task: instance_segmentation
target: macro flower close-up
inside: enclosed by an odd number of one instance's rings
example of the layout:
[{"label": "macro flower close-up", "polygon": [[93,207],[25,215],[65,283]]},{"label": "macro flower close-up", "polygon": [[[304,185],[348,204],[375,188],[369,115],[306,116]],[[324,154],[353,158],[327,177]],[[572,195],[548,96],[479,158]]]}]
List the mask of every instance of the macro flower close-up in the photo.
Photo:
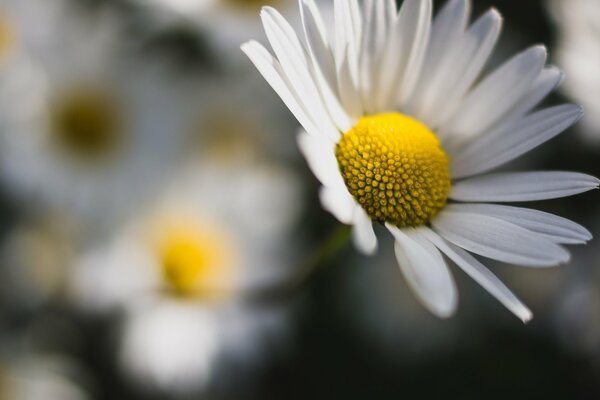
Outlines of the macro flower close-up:
[{"label": "macro flower close-up", "polygon": [[132,0],[0,0],[0,400],[114,400],[499,399],[600,399],[600,205],[598,201],[600,136],[598,0]]},{"label": "macro flower close-up", "polygon": [[503,18],[493,8],[469,25],[469,0],[449,0],[432,21],[432,1],[407,0],[397,12],[395,1],[335,1],[334,33],[329,33],[314,0],[299,1],[303,24],[302,41],[276,9],[265,7],[260,14],[275,57],[257,42],[248,42],[242,48],[304,128],[297,140],[307,162],[323,186],[319,194],[323,206],[341,222],[353,226],[353,241],[359,250],[370,255],[378,248],[372,222],[382,223],[394,237],[397,262],[414,292],[429,310],[442,318],[454,314],[457,302],[457,288],[441,254],[447,256],[523,321],[531,319],[532,313],[482,264],[469,253],[509,263],[532,267],[548,267],[568,262],[570,254],[560,245],[586,243],[592,237],[586,229],[566,219],[535,210],[495,204],[553,199],[581,193],[598,187],[598,179],[579,173],[551,171],[488,173],[561,133],[581,117],[582,108],[569,104],[533,110],[563,79],[559,69],[546,66],[547,49],[536,45],[512,57],[477,82],[498,38]]}]

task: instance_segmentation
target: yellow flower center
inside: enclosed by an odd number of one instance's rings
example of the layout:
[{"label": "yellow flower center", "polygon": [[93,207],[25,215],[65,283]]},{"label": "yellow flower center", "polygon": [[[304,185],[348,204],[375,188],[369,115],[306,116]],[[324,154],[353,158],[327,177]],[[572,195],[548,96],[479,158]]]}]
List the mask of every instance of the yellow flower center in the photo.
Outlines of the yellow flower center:
[{"label": "yellow flower center", "polygon": [[356,125],[343,135],[336,148],[336,157],[344,180],[349,191],[373,220],[392,223],[398,227],[419,226],[430,221],[446,203],[451,184],[448,159],[435,134],[419,121],[398,113],[362,117]]},{"label": "yellow flower center", "polygon": [[163,275],[170,288],[178,295],[188,297],[219,298],[233,289],[232,284],[234,260],[233,247],[230,240],[224,234],[213,229],[204,229],[194,226],[179,225],[168,229],[163,234],[160,247],[160,261]]},{"label": "yellow flower center", "polygon": [[111,154],[118,147],[122,134],[122,116],[119,105],[114,97],[102,90],[82,89],[62,94],[55,99],[50,108],[51,127],[56,141],[73,156],[86,159],[92,158],[99,159]]}]

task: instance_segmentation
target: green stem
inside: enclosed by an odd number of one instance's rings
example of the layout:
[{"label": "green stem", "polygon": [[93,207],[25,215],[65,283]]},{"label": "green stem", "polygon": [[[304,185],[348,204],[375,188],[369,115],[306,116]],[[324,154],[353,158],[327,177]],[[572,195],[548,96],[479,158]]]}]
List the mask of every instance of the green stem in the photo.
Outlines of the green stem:
[{"label": "green stem", "polygon": [[294,276],[278,285],[266,288],[250,294],[251,299],[261,302],[271,302],[290,297],[302,289],[302,288],[319,269],[319,267],[325,264],[343,248],[347,243],[351,233],[351,227],[340,224],[334,229],[321,241],[321,245],[316,248],[295,271],[297,271]]}]

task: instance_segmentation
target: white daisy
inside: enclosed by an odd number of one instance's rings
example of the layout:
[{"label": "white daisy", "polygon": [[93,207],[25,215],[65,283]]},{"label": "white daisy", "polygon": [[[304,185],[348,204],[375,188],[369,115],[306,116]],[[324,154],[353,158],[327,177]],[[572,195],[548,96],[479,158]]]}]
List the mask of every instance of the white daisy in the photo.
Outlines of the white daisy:
[{"label": "white daisy", "polygon": [[497,40],[502,22],[497,10],[490,10],[469,26],[469,0],[449,0],[433,21],[431,0],[406,0],[398,12],[393,0],[337,0],[334,21],[324,21],[313,0],[300,0],[304,42],[276,10],[265,6],[260,15],[275,56],[254,40],[241,47],[305,129],[298,138],[300,148],[323,187],[320,193],[322,205],[343,223],[353,225],[354,244],[364,253],[373,254],[378,244],[371,224],[375,221],[384,224],[394,238],[396,258],[408,282],[425,307],[442,318],[454,314],[457,303],[457,288],[442,255],[447,256],[525,322],[531,318],[531,312],[470,252],[500,261],[532,267],[546,267],[568,262],[569,254],[560,244],[586,242],[591,236],[588,231],[573,222],[540,211],[487,203],[532,201],[568,196],[598,187],[598,179],[583,174],[563,172],[485,173],[514,159],[562,132],[582,115],[579,105],[563,105],[530,112],[560,82],[562,75],[555,67],[545,67],[546,49],[538,45],[520,53],[478,81],[483,68]]},{"label": "white daisy", "polygon": [[[81,366],[67,358],[59,356],[35,354],[14,354],[14,348],[4,351],[3,358],[0,362],[0,398],[4,399],[25,400],[37,400],[41,399],[54,400],[85,400],[92,399],[91,395],[81,383],[82,374]],[[6,353],[12,355],[7,358]]]},{"label": "white daisy", "polygon": [[[103,222],[114,219],[142,203],[166,172],[179,146],[177,125],[178,117],[176,88],[164,84],[152,66],[142,66],[124,56],[119,24],[108,14],[95,19],[72,15],[65,11],[45,14],[44,1],[26,0],[22,4],[28,4],[46,17],[29,20],[22,16],[22,30],[42,31],[52,36],[28,34],[24,41],[22,57],[0,72],[0,97],[2,121],[0,127],[2,173],[11,191],[30,203],[38,202],[77,216],[98,218]],[[36,23],[35,29],[27,25]]]},{"label": "white daisy", "polygon": [[[247,294],[284,282],[292,271],[288,266],[291,259],[289,231],[298,211],[297,189],[289,173],[275,166],[259,166],[244,160],[228,165],[203,161],[180,176],[155,208],[145,213],[107,244],[88,251],[76,264],[71,285],[74,300],[81,308],[89,310],[108,310],[121,309],[126,311],[120,347],[120,359],[125,372],[146,387],[176,392],[193,392],[218,383],[220,366],[232,363],[238,368],[247,361],[254,367],[264,358],[274,339],[281,338],[288,314],[281,308],[267,307],[245,301]],[[273,184],[278,193],[266,201],[262,195]]]},{"label": "white daisy", "polygon": [[597,144],[599,140],[600,120],[600,76],[597,72],[600,68],[600,54],[598,50],[600,46],[600,2],[593,0],[549,0],[558,28],[559,36],[557,53],[558,59],[569,77],[563,88],[565,93],[582,104],[587,111],[586,116],[582,123],[586,137]]}]

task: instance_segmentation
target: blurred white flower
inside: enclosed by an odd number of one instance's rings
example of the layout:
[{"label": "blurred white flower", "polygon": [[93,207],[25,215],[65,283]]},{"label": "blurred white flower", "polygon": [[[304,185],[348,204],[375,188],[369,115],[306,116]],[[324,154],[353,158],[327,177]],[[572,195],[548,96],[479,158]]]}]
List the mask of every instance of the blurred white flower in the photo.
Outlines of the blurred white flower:
[{"label": "blurred white flower", "polygon": [[0,361],[0,399],[12,400],[85,400],[92,398],[78,382],[77,377],[78,373],[76,365],[66,358],[55,356],[30,355],[25,356],[8,357]]},{"label": "blurred white flower", "polygon": [[218,325],[215,314],[212,310],[185,303],[161,301],[156,303],[151,303],[133,313],[125,325],[120,358],[127,373],[142,385],[150,383],[153,387],[166,388],[187,392],[207,386],[213,372],[213,364],[217,357],[220,344]]},{"label": "blurred white flower", "polygon": [[[69,12],[45,13],[50,2],[60,9],[61,1],[53,2],[26,0],[19,4],[29,6],[21,22],[22,30],[30,27],[45,34],[29,34],[24,47],[24,54],[13,67],[4,69],[0,75],[0,100],[2,121],[0,127],[2,173],[12,191],[30,203],[39,202],[72,214],[102,222],[115,220],[141,203],[161,181],[181,146],[177,125],[180,119],[175,86],[161,80],[158,68],[142,65],[124,56],[121,28],[113,15],[102,14],[95,18],[75,17]],[[35,18],[25,18],[35,10],[39,11]]]},{"label": "blurred white flower", "polygon": [[566,94],[582,104],[586,112],[581,124],[586,138],[592,143],[600,144],[600,2],[596,0],[548,0],[547,3],[558,28],[558,41],[557,58],[559,63],[568,77],[562,87]]},{"label": "blurred white flower", "polygon": [[285,325],[286,313],[279,308],[263,307],[245,302],[245,296],[284,282],[294,273],[290,266],[295,247],[290,241],[290,228],[297,216],[299,194],[293,178],[287,171],[270,164],[257,165],[255,160],[218,153],[194,163],[179,175],[156,206],[145,212],[106,245],[100,245],[83,255],[73,273],[72,289],[75,303],[87,310],[124,309],[126,315],[121,346],[121,359],[126,370],[144,386],[177,392],[201,389],[213,381],[216,366],[231,361],[255,365],[261,360],[261,338],[277,335]]},{"label": "blurred white flower", "polygon": [[4,240],[0,253],[0,272],[2,276],[0,283],[0,293],[2,304],[7,305],[20,309],[34,309],[45,304],[50,300],[60,298],[64,292],[71,261],[73,236],[69,224],[64,220],[56,216],[44,216],[38,219],[25,221],[15,227]]}]

